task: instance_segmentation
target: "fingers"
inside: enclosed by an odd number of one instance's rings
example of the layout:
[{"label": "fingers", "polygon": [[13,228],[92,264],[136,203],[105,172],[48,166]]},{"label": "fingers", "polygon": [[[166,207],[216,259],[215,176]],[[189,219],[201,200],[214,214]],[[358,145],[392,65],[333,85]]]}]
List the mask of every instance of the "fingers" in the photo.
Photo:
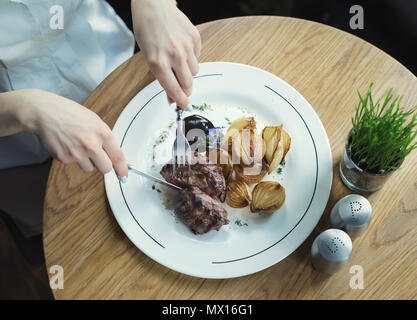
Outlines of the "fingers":
[{"label": "fingers", "polygon": [[94,166],[88,157],[84,157],[80,159],[79,158],[77,162],[81,169],[87,172],[93,171],[94,170]]},{"label": "fingers", "polygon": [[184,92],[187,96],[190,96],[192,92],[192,81],[193,81],[191,72],[188,65],[185,61],[186,60],[177,61],[179,62],[174,65],[174,72],[177,79],[180,85]]},{"label": "fingers", "polygon": [[180,108],[185,109],[189,102],[189,97],[192,92],[193,76],[197,74],[199,67],[198,62],[195,56],[192,53],[187,60],[179,60],[173,64],[173,70],[169,71],[166,69],[159,68],[159,71],[155,72],[155,76],[159,81],[161,85],[165,90],[167,94],[169,104],[176,102]]},{"label": "fingers", "polygon": [[104,150],[107,154],[112,163],[112,167],[113,167],[119,179],[122,179],[122,177],[127,177],[128,175],[128,170],[126,160],[124,154],[113,135],[111,134],[110,134],[103,144],[103,148]]},{"label": "fingers", "polygon": [[192,75],[193,76],[194,76],[198,73],[199,69],[199,65],[196,56],[192,55],[192,57],[191,55],[187,61],[189,69]]},{"label": "fingers", "polygon": [[113,167],[112,161],[110,159],[107,153],[102,149],[100,149],[97,153],[91,156],[90,157],[95,166],[101,173],[105,174],[111,171]]},{"label": "fingers", "polygon": [[201,49],[201,37],[199,32],[197,28],[195,28],[193,33],[192,36],[194,47],[194,54],[196,58],[198,58],[200,57]]},{"label": "fingers", "polygon": [[156,77],[159,81],[161,85],[166,91],[168,97],[175,101],[180,108],[185,109],[189,103],[189,99],[180,85],[173,71],[169,68],[158,68],[155,74]]}]

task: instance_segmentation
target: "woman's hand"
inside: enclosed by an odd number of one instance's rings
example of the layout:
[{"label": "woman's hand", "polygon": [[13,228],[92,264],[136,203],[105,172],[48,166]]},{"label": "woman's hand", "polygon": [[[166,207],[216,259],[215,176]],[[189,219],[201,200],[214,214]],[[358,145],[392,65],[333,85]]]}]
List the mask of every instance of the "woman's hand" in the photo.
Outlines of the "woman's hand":
[{"label": "woman's hand", "polygon": [[81,168],[86,171],[92,171],[95,167],[104,174],[114,169],[119,179],[128,175],[127,164],[123,153],[108,126],[102,121],[98,115],[72,100],[45,91],[34,89],[24,89],[1,94],[1,103],[14,111],[18,129],[32,132],[38,136],[42,144],[53,157],[64,163],[78,163]]},{"label": "woman's hand", "polygon": [[198,58],[200,54],[201,44],[200,34],[197,29],[182,12],[178,9],[174,0],[132,0],[131,4],[134,30],[135,36],[138,44],[152,72],[166,92],[169,98],[170,102],[175,101],[179,107],[185,109],[189,102],[189,97],[192,91],[192,76],[198,74]]}]

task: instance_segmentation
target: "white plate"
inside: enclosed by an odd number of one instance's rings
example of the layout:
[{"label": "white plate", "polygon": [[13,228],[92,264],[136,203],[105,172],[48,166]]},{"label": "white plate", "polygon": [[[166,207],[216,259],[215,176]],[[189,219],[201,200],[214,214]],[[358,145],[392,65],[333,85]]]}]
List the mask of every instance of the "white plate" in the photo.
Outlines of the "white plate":
[{"label": "white plate", "polygon": [[[195,235],[170,212],[164,206],[158,184],[153,191],[153,183],[131,173],[126,184],[120,184],[113,172],[105,176],[106,193],[113,212],[120,226],[132,242],[147,255],[162,265],[185,274],[205,278],[228,278],[242,276],[262,270],[282,260],[294,251],[310,234],[319,220],[328,201],[332,180],[332,157],[327,135],[319,118],[310,105],[295,89],[271,73],[246,65],[222,62],[201,63],[199,73],[194,80],[191,103],[197,105],[205,103],[212,106],[211,110],[196,112],[211,120],[217,126],[227,126],[227,118],[231,120],[248,115],[254,115],[259,130],[268,125],[278,125],[282,123],[292,139],[291,148],[286,158],[286,163],[281,174],[273,173],[263,179],[279,181],[286,189],[286,200],[282,208],[273,214],[251,214],[247,208],[241,209],[228,208],[230,224],[222,227],[220,231],[212,231],[203,235]],[[169,108],[166,95],[158,82],[154,81],[137,94],[124,109],[116,123],[113,132],[120,143],[128,161],[141,169],[158,176],[161,166],[169,160],[175,131],[173,124],[175,112]],[[155,143],[164,131],[170,132],[164,142],[154,148]],[[238,226],[237,220],[249,225]]]}]

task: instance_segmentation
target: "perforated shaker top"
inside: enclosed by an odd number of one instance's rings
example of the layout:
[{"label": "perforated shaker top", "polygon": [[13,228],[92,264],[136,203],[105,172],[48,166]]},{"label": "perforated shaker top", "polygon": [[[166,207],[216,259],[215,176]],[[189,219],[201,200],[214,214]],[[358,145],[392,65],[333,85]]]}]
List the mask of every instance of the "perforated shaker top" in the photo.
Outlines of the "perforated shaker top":
[{"label": "perforated shaker top", "polygon": [[335,262],[339,262],[344,261],[348,259],[351,253],[352,249],[352,242],[350,238],[347,233],[339,229],[329,229],[320,234],[317,244],[321,255],[327,260]]},{"label": "perforated shaker top", "polygon": [[342,199],[339,205],[339,213],[342,220],[347,224],[354,226],[361,226],[369,221],[371,217],[372,212],[372,208],[370,202],[364,197],[360,195],[356,194],[351,194]]}]

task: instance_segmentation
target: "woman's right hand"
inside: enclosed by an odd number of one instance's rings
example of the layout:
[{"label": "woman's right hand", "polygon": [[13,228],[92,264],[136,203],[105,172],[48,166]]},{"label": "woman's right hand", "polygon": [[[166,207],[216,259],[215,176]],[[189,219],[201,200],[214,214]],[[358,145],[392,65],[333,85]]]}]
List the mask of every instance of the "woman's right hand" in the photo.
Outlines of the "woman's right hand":
[{"label": "woman's right hand", "polygon": [[144,57],[148,63],[150,69],[166,92],[170,103],[174,101],[180,108],[185,109],[189,103],[189,97],[192,92],[193,77],[198,73],[198,58],[200,54],[201,46],[201,39],[199,31],[181,11],[177,7],[175,0],[132,0],[131,2],[133,25],[135,36],[138,44]]},{"label": "woman's right hand", "polygon": [[38,136],[42,144],[53,157],[64,163],[78,163],[81,168],[86,171],[92,171],[95,167],[104,174],[114,169],[119,179],[128,175],[128,170],[125,156],[107,124],[103,122],[97,114],[77,103],[68,99],[46,91],[34,89],[25,89],[6,93],[16,97],[9,97],[14,104],[17,118],[23,129],[32,132]]}]

